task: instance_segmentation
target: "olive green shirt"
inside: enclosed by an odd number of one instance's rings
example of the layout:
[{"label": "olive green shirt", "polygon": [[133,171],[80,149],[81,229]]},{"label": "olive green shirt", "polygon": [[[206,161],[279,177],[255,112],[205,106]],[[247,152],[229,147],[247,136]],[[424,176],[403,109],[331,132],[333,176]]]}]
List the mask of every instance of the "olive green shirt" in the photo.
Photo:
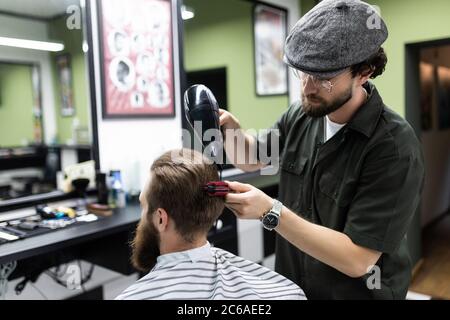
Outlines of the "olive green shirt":
[{"label": "olive green shirt", "polygon": [[[330,139],[324,143],[324,118],[313,118],[305,115],[299,102],[295,103],[282,115],[273,128],[279,130],[280,166],[279,200],[287,207],[306,220],[346,234],[356,244],[382,253],[378,263],[380,284],[377,289],[377,272],[373,271],[360,278],[352,278],[306,254],[278,235],[276,246],[276,271],[297,283],[305,292],[309,299],[404,299],[410,282],[411,264],[406,241],[406,232],[419,203],[424,177],[423,158],[420,143],[410,125],[400,116],[385,106],[374,85],[368,82],[365,87],[369,95],[365,104],[361,106],[349,122]],[[270,146],[270,141],[276,134],[268,133],[258,137],[259,148],[263,144]]]}]

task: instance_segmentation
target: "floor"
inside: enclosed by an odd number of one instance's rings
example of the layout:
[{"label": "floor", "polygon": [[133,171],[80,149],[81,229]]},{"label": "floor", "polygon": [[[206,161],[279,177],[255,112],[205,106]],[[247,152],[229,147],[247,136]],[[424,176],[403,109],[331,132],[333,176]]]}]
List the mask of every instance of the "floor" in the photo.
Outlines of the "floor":
[{"label": "floor", "polygon": [[[70,286],[67,288],[57,283],[46,274],[42,274],[35,283],[29,282],[21,294],[17,295],[15,292],[15,287],[23,278],[17,279],[9,282],[7,292],[4,299],[9,300],[51,300],[70,299],[79,295],[85,291],[89,291],[98,288],[102,289],[103,293],[102,295],[104,300],[112,300],[117,296],[125,289],[137,280],[137,274],[133,274],[129,276],[125,276],[99,266],[94,267],[92,277],[83,287],[77,288],[74,285],[71,289],[71,284],[68,279],[66,285]],[[83,276],[90,267],[90,263],[81,260],[80,271]],[[68,266],[77,266],[78,262],[68,263]],[[68,274],[75,274],[72,272],[65,272]]]},{"label": "floor", "polygon": [[410,291],[430,296],[434,299],[446,299],[450,300],[450,214],[446,214],[443,218],[430,226],[425,228],[423,232],[423,253],[424,257],[421,265],[417,271],[410,287]]}]

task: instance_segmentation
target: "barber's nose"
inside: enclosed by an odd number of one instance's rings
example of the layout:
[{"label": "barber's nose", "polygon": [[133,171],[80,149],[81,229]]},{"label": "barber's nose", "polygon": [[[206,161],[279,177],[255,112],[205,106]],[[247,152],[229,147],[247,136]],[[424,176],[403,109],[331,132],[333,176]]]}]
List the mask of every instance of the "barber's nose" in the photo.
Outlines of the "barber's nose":
[{"label": "barber's nose", "polygon": [[303,90],[304,94],[307,95],[315,93],[317,93],[318,90],[312,78],[310,77],[306,77],[306,78],[302,80]]}]

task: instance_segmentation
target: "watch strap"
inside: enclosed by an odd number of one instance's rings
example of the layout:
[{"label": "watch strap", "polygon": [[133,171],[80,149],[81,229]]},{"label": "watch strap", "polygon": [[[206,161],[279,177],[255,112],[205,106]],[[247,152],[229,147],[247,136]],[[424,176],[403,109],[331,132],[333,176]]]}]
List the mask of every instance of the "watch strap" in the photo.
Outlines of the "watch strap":
[{"label": "watch strap", "polygon": [[281,202],[276,199],[272,199],[274,200],[272,208],[267,212],[265,213],[260,217],[260,221],[262,221],[264,217],[265,216],[270,213],[274,213],[275,214],[279,217],[281,216],[281,212],[283,205]]},{"label": "watch strap", "polygon": [[282,208],[283,206],[281,202],[276,199],[274,199],[274,203],[272,209],[269,211],[272,212],[278,215],[278,218],[281,214]]}]

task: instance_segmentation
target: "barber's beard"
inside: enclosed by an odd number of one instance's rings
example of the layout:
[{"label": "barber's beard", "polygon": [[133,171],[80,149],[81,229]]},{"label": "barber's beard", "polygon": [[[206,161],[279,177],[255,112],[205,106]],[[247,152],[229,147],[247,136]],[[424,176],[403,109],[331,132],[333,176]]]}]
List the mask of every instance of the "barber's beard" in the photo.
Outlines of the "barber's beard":
[{"label": "barber's beard", "polygon": [[160,254],[159,246],[160,242],[159,232],[150,220],[143,222],[142,218],[137,227],[135,237],[131,243],[132,249],[132,254],[131,261],[134,267],[139,270],[145,272],[149,272],[153,268],[156,263],[157,258]]},{"label": "barber's beard", "polygon": [[[306,96],[302,93],[302,106],[304,111],[306,115],[316,118],[323,117],[337,110],[343,106],[347,102],[352,98],[352,86],[344,92],[344,93],[334,100],[329,102],[317,95],[313,94]],[[311,102],[307,100],[311,100],[315,103],[309,103]]]}]

